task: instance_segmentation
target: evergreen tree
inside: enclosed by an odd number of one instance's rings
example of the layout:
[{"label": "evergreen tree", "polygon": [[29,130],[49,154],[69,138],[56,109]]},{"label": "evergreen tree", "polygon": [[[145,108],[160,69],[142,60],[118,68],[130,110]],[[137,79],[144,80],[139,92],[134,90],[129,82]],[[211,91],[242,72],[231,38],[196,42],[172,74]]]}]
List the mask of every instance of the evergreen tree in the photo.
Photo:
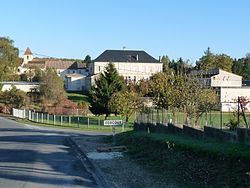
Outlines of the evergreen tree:
[{"label": "evergreen tree", "polygon": [[90,109],[93,114],[97,114],[98,115],[102,114],[106,114],[106,119],[110,114],[111,112],[108,106],[108,104],[110,100],[112,95],[116,92],[123,91],[125,88],[125,83],[123,77],[119,76],[119,75],[113,63],[109,63],[103,73],[101,73],[99,78],[95,80],[95,85],[92,86],[90,92],[90,102],[91,106]]}]

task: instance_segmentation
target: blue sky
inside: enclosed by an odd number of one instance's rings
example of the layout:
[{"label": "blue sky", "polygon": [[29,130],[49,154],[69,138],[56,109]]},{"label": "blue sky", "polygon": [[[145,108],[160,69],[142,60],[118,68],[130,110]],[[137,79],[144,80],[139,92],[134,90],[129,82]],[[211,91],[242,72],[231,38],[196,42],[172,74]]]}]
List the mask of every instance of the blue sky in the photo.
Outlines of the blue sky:
[{"label": "blue sky", "polygon": [[128,49],[135,49],[144,50],[156,58],[163,55],[167,55],[172,59],[176,59],[182,57],[193,62],[199,59],[207,48],[209,46],[214,53],[225,53],[236,58],[243,57],[250,52],[250,1],[246,0],[138,0],[0,0],[0,36],[8,36],[16,42],[13,44],[21,50],[25,50],[29,46],[34,53],[42,54],[53,57],[79,58],[83,58],[88,54],[94,59],[106,49],[120,49],[124,46]]}]

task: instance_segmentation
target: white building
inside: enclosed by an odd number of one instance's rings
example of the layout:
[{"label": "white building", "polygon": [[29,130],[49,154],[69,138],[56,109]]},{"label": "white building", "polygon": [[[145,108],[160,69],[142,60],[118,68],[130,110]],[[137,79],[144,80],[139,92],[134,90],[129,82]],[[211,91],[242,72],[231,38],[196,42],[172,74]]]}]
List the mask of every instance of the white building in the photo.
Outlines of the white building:
[{"label": "white building", "polygon": [[[237,110],[238,106],[238,105],[237,101],[238,97],[245,97],[250,100],[250,87],[246,87],[242,86],[242,77],[238,75],[219,69],[213,69],[208,71],[200,73],[206,78],[201,78],[200,80],[206,85],[215,88],[219,95],[221,106],[222,104],[221,108],[223,112],[230,112]],[[250,110],[250,102],[247,106],[249,112]]]},{"label": "white building", "polygon": [[93,85],[95,79],[100,73],[104,71],[106,66],[111,62],[114,64],[119,74],[123,76],[125,80],[130,81],[135,81],[135,82],[142,79],[147,79],[152,75],[163,70],[163,64],[159,61],[154,58],[144,51],[126,50],[106,50],[91,63],[90,62],[89,69],[89,86]]},{"label": "white building", "polygon": [[[48,68],[51,68],[55,70],[59,76],[63,78],[65,83],[65,89],[68,91],[80,91],[85,89],[86,87],[86,77],[89,73],[88,74],[88,70],[85,66],[85,65],[79,62],[71,61],[65,61],[58,59],[48,59],[34,58],[32,53],[30,49],[28,48],[27,48],[23,56],[23,61],[21,65],[18,69],[18,73],[20,74],[24,74],[34,70],[35,67],[40,68],[38,69],[44,70]],[[75,79],[77,78],[77,82]],[[74,77],[74,79],[71,78]]]}]

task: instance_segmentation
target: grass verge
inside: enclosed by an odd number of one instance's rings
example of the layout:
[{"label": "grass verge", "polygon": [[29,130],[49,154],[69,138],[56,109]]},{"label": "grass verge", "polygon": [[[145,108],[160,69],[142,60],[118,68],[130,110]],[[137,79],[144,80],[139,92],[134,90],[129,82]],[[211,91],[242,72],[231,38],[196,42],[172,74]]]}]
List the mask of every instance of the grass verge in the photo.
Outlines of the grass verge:
[{"label": "grass verge", "polygon": [[217,142],[209,140],[198,140],[191,138],[177,135],[167,134],[150,134],[143,132],[139,132],[129,131],[129,132],[118,134],[116,139],[118,144],[123,144],[128,146],[129,150],[128,154],[131,158],[149,169],[163,174],[168,178],[173,178],[179,183],[181,187],[250,187],[250,147],[245,145],[235,143]]},{"label": "grass verge", "polygon": [[[32,125],[39,126],[59,128],[67,129],[80,130],[85,131],[102,132],[112,132],[112,127],[100,125],[90,125],[76,124],[71,124],[70,126],[66,124],[58,125],[58,124],[56,125],[44,123],[39,123],[27,120],[28,119],[23,119],[15,118],[16,121],[22,123],[30,124]],[[119,133],[127,131],[130,131],[131,129],[131,127],[126,127],[125,125],[124,130],[120,125],[118,128],[117,126],[115,130],[118,134]]]}]

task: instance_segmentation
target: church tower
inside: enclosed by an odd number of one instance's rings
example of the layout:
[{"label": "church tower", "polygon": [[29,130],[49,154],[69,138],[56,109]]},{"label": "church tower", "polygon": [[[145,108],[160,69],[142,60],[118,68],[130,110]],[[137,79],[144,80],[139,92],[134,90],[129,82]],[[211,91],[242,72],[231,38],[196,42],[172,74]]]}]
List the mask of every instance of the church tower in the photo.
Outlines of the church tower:
[{"label": "church tower", "polygon": [[29,48],[28,46],[27,49],[26,49],[24,54],[23,57],[23,64],[27,64],[28,62],[33,60],[33,55],[30,49]]}]

